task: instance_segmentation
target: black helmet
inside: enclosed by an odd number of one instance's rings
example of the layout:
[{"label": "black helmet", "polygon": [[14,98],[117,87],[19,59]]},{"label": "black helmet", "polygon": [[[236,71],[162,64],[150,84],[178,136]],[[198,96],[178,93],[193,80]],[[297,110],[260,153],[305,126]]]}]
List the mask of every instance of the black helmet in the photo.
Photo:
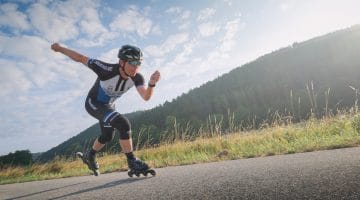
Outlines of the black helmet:
[{"label": "black helmet", "polygon": [[142,60],[143,56],[143,55],[142,51],[138,47],[130,45],[123,45],[119,51],[118,56],[119,59],[128,61],[131,60]]}]

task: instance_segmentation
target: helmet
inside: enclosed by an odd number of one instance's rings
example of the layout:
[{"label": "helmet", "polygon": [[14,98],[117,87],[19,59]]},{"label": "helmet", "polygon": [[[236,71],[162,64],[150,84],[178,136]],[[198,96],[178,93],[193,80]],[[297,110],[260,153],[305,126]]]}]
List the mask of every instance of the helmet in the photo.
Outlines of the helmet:
[{"label": "helmet", "polygon": [[138,47],[130,45],[123,45],[119,51],[118,56],[119,59],[128,61],[129,60],[142,60],[143,56],[143,55],[142,51]]}]

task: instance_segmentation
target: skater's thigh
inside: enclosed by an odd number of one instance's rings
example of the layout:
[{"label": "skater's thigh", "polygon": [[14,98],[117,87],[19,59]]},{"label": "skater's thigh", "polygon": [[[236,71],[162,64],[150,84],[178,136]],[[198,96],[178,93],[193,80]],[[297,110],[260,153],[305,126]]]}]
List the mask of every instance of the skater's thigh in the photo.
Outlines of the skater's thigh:
[{"label": "skater's thigh", "polygon": [[109,113],[115,112],[115,110],[114,108],[107,105],[100,104],[93,101],[89,98],[86,99],[85,107],[87,112],[92,116],[100,121],[104,121],[104,120]]},{"label": "skater's thigh", "polygon": [[101,134],[99,138],[98,139],[100,143],[104,144],[108,142],[112,141],[113,137],[114,139],[115,129],[113,127],[108,124],[103,123],[105,122],[99,121],[100,126],[101,130]]}]

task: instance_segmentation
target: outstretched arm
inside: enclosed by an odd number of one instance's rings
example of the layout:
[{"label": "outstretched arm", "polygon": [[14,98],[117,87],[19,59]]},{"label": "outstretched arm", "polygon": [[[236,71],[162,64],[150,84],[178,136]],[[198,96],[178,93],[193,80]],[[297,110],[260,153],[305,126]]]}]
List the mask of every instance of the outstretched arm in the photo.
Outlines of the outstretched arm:
[{"label": "outstretched arm", "polygon": [[142,98],[146,101],[147,101],[152,97],[154,88],[156,84],[160,79],[160,73],[159,71],[155,71],[152,75],[150,79],[149,84],[147,88],[145,86],[139,87],[137,87],[137,90]]},{"label": "outstretched arm", "polygon": [[83,63],[83,64],[87,66],[88,60],[89,58],[79,53],[67,48],[63,47],[59,44],[57,43],[55,43],[51,45],[51,49],[55,51],[55,52],[59,52],[67,56],[73,60],[77,62]]}]

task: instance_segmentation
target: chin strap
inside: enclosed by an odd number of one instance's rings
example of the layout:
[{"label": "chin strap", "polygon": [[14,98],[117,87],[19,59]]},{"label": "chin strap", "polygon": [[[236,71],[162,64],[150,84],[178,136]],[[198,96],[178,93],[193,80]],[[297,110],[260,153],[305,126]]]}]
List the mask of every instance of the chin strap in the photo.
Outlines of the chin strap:
[{"label": "chin strap", "polygon": [[124,68],[125,66],[126,65],[122,65],[121,68],[122,70],[126,76],[130,77],[132,76],[126,73]]}]

